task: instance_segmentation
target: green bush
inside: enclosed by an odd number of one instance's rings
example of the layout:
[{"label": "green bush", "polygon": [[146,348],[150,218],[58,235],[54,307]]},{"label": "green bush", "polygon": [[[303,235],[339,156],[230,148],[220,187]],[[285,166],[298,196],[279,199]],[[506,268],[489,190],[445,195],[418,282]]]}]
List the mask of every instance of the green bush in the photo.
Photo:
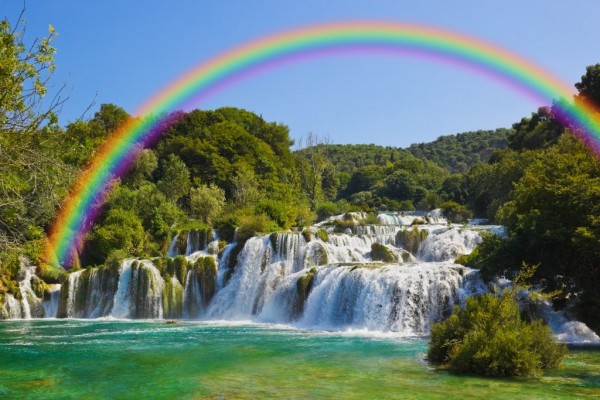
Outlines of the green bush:
[{"label": "green bush", "polygon": [[318,221],[322,221],[330,217],[340,213],[339,208],[337,204],[333,202],[324,202],[319,204],[316,208],[317,218]]},{"label": "green bush", "polygon": [[334,231],[337,233],[344,233],[347,229],[351,230],[355,228],[356,224],[355,220],[351,218],[344,221],[336,219],[334,222]]},{"label": "green bush", "polygon": [[309,229],[303,229],[301,233],[303,237],[307,243],[311,241],[313,236],[313,234],[311,230]]},{"label": "green bush", "polygon": [[399,202],[399,205],[397,209],[401,211],[414,211],[415,209],[415,207],[412,201],[410,200],[403,200]]},{"label": "green bush", "polygon": [[472,213],[464,206],[460,204],[450,200],[442,204],[441,207],[443,213],[446,218],[452,222],[457,223],[466,223],[468,219],[472,217]]},{"label": "green bush", "polygon": [[294,210],[291,209],[289,204],[287,204],[281,201],[270,199],[262,199],[255,208],[255,213],[259,215],[264,214],[270,219],[276,222],[279,227],[286,229],[292,226],[294,222]]},{"label": "green bush", "polygon": [[264,214],[259,214],[257,215],[243,215],[239,217],[239,226],[236,232],[236,238],[238,243],[245,243],[250,238],[259,233],[266,233],[274,231],[278,229],[277,224]]},{"label": "green bush", "polygon": [[398,262],[398,258],[389,248],[384,245],[377,243],[373,243],[371,247],[371,257],[373,261],[381,261],[385,262],[390,263]]},{"label": "green bush", "polygon": [[322,229],[318,229],[316,233],[317,238],[324,242],[328,242],[329,240],[329,236],[328,232]]},{"label": "green bush", "polygon": [[230,243],[234,241],[235,232],[238,225],[238,217],[234,214],[229,214],[218,221],[217,224],[218,235],[220,239],[224,240]]},{"label": "green bush", "polygon": [[474,269],[479,269],[482,277],[486,282],[490,281],[495,276],[502,272],[502,271],[512,258],[510,254],[504,249],[506,243],[501,238],[488,232],[481,232],[482,240],[470,254],[459,256],[454,262]]},{"label": "green bush", "polygon": [[451,372],[462,374],[478,374],[488,376],[539,376],[544,369],[557,367],[566,353],[566,347],[556,342],[549,328],[539,320],[529,323],[521,319],[519,307],[514,290],[507,290],[500,296],[489,294],[468,298],[464,310],[455,305],[454,313],[445,321],[434,324],[431,330],[430,341],[427,357],[430,362],[447,365]]},{"label": "green bush", "polygon": [[413,254],[416,254],[422,242],[426,239],[428,235],[428,231],[424,229],[420,230],[416,225],[410,230],[401,230],[397,232],[396,237],[396,246],[404,249]]}]

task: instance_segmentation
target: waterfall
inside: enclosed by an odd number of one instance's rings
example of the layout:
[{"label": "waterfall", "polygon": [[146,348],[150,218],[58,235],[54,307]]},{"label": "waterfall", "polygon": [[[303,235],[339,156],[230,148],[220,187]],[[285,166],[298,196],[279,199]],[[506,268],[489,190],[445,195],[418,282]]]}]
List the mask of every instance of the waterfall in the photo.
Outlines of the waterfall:
[{"label": "waterfall", "polygon": [[[389,330],[411,335],[428,333],[430,324],[450,314],[452,305],[463,299],[460,291],[462,280],[460,272],[449,266],[416,265],[387,267],[380,271],[368,268],[360,268],[354,269],[346,267],[338,271],[331,269],[324,271],[332,276],[325,275],[322,280],[317,274],[314,294],[308,298],[305,316],[301,322],[306,325],[325,325],[329,324],[379,330]],[[324,301],[323,307],[319,310],[319,301]],[[334,282],[336,276],[340,279]]]},{"label": "waterfall", "polygon": [[175,275],[170,280],[166,281],[162,293],[163,317],[171,319],[178,319],[182,317],[183,313],[184,293],[184,289]]},{"label": "waterfall", "polygon": [[7,293],[5,296],[4,301],[0,310],[0,316],[4,319],[19,319],[23,318],[22,306],[20,301],[15,298],[12,294]]},{"label": "waterfall", "polygon": [[229,244],[223,249],[221,257],[219,264],[220,266],[218,270],[217,281],[216,286],[217,284],[217,290],[219,290],[225,286],[227,278],[230,272],[229,266],[231,253],[237,246],[237,241]]},{"label": "waterfall", "polygon": [[95,318],[108,316],[113,306],[113,300],[117,282],[117,273],[106,267],[104,268],[95,268],[74,272],[70,274],[62,286],[60,291],[59,302],[56,314],[57,318]]},{"label": "waterfall", "polygon": [[116,292],[114,296],[114,306],[110,315],[115,318],[152,319],[159,319],[163,318],[163,313],[162,294],[165,283],[159,272],[151,262],[144,260],[140,261],[129,259],[124,261],[120,269],[120,275]]},{"label": "waterfall", "polygon": [[21,278],[19,281],[19,289],[21,297],[22,318],[27,319],[31,319],[32,315],[31,314],[30,300],[36,297],[31,287],[31,280],[34,275],[35,271],[35,266],[31,267],[25,267],[21,266],[20,272]]},{"label": "waterfall", "polygon": [[56,318],[58,313],[59,303],[60,299],[61,285],[59,284],[48,284],[49,291],[49,295],[47,299],[43,303],[43,307],[45,312],[44,314],[46,318]]},{"label": "waterfall", "polygon": [[478,243],[482,241],[480,233],[474,230],[457,228],[449,228],[430,231],[428,235],[423,242],[420,247],[417,255],[420,260],[425,261],[451,261],[457,258],[459,255],[471,253]]},{"label": "waterfall", "polygon": [[185,285],[185,289],[183,297],[183,317],[187,319],[197,319],[201,316],[202,308],[203,308],[201,287],[196,273],[194,270],[190,270],[187,275]]},{"label": "waterfall", "polygon": [[174,257],[178,255],[177,245],[179,237],[179,233],[177,233],[172,239],[167,251],[167,257]]},{"label": "waterfall", "polygon": [[214,230],[210,229],[193,229],[191,230],[178,232],[171,241],[166,254],[169,257],[174,257],[178,255],[184,255],[188,256],[194,253],[202,251],[209,252],[209,246],[213,243],[218,241],[218,238]]},{"label": "waterfall", "polygon": [[[502,230],[494,226],[452,226],[436,212],[426,213],[382,213],[377,216],[380,225],[363,225],[374,219],[363,213],[350,214],[356,223],[351,229],[335,223],[334,218],[299,232],[279,232],[249,238],[242,247],[235,242],[223,246],[213,231],[206,229],[181,231],[173,238],[166,257],[149,260],[124,260],[118,268],[96,267],[69,273],[62,285],[47,285],[34,275],[35,268],[22,265],[17,293],[6,293],[0,308],[0,318],[58,317],[81,318],[213,319],[250,320],[289,324],[308,329],[385,331],[401,335],[427,335],[433,323],[447,317],[455,304],[462,305],[468,295],[488,291],[477,272],[452,262],[460,255],[470,253],[481,240],[481,230],[502,234]],[[550,309],[542,312],[560,340],[595,343],[600,341],[584,324],[570,320]]]},{"label": "waterfall", "polygon": [[27,260],[21,258],[20,263],[20,268],[18,274],[18,293],[4,293],[2,304],[0,306],[0,318],[5,319],[27,319],[44,317],[44,309],[42,305],[42,301],[37,295],[31,283],[38,285],[43,283],[35,274],[36,267],[28,265]]}]

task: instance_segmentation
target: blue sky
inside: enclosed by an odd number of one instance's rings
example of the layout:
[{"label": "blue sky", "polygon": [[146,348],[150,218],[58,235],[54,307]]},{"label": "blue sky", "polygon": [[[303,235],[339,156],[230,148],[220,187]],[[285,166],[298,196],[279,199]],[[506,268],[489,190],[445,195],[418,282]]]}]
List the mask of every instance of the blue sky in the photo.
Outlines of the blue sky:
[{"label": "blue sky", "polygon": [[[114,103],[132,113],[150,97],[186,71],[222,52],[262,36],[310,24],[367,19],[418,23],[452,30],[477,37],[508,49],[538,64],[571,85],[578,81],[588,65],[600,63],[600,25],[597,21],[600,11],[600,0],[561,1],[521,0],[486,1],[476,0],[422,0],[396,1],[309,0],[290,2],[270,0],[197,0],[157,1],[153,0],[53,1],[29,0],[26,4],[27,38],[45,35],[50,22],[60,34],[55,42],[57,71],[53,79],[54,88],[66,83],[69,99],[60,116],[62,125],[75,120],[95,101],[91,114],[103,103]],[[473,130],[508,127],[540,106],[496,82],[454,67],[411,58],[358,55],[348,55],[299,63],[259,75],[224,90],[197,106],[202,109],[235,106],[262,114],[265,119],[287,124],[295,140],[311,132],[334,143],[372,143],[402,147],[414,143],[434,140],[437,136]],[[3,0],[0,9],[4,17],[14,22],[23,4],[23,0]]]}]

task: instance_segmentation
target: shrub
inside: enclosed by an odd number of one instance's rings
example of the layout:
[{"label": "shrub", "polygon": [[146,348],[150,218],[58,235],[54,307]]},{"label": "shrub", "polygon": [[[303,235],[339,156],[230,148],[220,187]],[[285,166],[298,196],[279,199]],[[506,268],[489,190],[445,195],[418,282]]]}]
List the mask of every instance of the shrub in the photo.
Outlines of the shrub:
[{"label": "shrub", "polygon": [[278,229],[277,224],[270,219],[266,214],[259,214],[257,215],[242,215],[239,219],[239,226],[236,232],[236,239],[239,244],[244,243],[250,238],[254,236],[258,233],[266,233],[274,231]]},{"label": "shrub", "polygon": [[410,200],[404,200],[400,201],[398,206],[398,210],[405,211],[414,211],[415,209],[415,207],[412,201]]},{"label": "shrub", "polygon": [[338,205],[332,202],[323,202],[318,205],[316,209],[317,217],[317,221],[322,221],[326,219],[339,213],[339,209]]},{"label": "shrub", "polygon": [[539,376],[543,369],[557,367],[566,353],[566,346],[556,343],[549,328],[539,320],[529,323],[521,319],[519,306],[515,296],[516,290],[508,290],[499,296],[489,294],[468,298],[464,310],[455,305],[454,312],[446,321],[434,324],[431,330],[429,350],[427,356],[428,360],[434,363],[447,365],[451,372],[462,374],[466,373],[490,376]]},{"label": "shrub", "polygon": [[334,231],[337,233],[345,233],[347,229],[351,230],[356,226],[356,222],[351,218],[350,218],[346,220],[340,220],[336,219],[334,222]]},{"label": "shrub", "polygon": [[320,230],[317,230],[316,235],[320,240],[324,242],[328,242],[329,240],[329,236],[328,232],[322,229],[318,229]]},{"label": "shrub", "polygon": [[398,262],[398,258],[389,248],[384,245],[377,243],[373,243],[371,247],[371,257],[373,261],[381,261],[391,263]]},{"label": "shrub", "polygon": [[416,254],[422,242],[426,239],[428,235],[428,231],[424,229],[420,231],[418,227],[414,226],[411,230],[401,230],[397,232],[396,237],[396,246],[401,247],[411,253]]},{"label": "shrub", "polygon": [[235,234],[235,231],[238,225],[238,219],[236,215],[230,214],[217,222],[217,227],[219,238],[224,240],[228,242],[233,242]]},{"label": "shrub", "polygon": [[490,280],[499,273],[501,273],[505,265],[509,264],[510,254],[504,249],[505,243],[501,238],[488,232],[481,232],[482,240],[470,254],[459,256],[454,262],[474,269],[479,269],[482,277],[486,282]]},{"label": "shrub", "polygon": [[464,206],[460,204],[453,201],[447,201],[440,206],[445,217],[452,222],[457,223],[465,223],[468,219],[472,217],[472,213]]},{"label": "shrub", "polygon": [[294,210],[290,206],[290,205],[278,200],[268,199],[262,199],[255,209],[255,213],[259,215],[264,214],[271,220],[276,222],[279,227],[286,229],[290,227],[294,222]]},{"label": "shrub", "polygon": [[301,233],[303,237],[307,243],[311,241],[312,239],[313,234],[311,230],[309,229],[303,229]]},{"label": "shrub", "polygon": [[362,219],[359,221],[360,225],[375,225],[379,224],[379,222],[377,218],[377,214],[375,213],[368,213],[366,217],[367,218]]}]

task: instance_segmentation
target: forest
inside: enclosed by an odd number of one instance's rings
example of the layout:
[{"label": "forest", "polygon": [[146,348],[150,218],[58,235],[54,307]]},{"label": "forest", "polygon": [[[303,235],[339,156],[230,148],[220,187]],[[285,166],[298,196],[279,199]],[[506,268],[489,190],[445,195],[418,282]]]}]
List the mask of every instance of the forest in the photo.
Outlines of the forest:
[{"label": "forest", "polygon": [[[459,260],[466,266],[479,269],[487,280],[498,274],[512,276],[524,265],[537,265],[536,280],[549,290],[560,290],[561,295],[553,301],[557,307],[573,304],[572,313],[600,333],[600,300],[595,292],[600,282],[600,165],[596,156],[558,121],[555,106],[543,107],[506,128],[442,136],[432,143],[415,144],[406,149],[369,145],[334,145],[311,133],[296,146],[286,125],[267,121],[253,112],[232,107],[187,112],[150,148],[144,149],[128,173],[114,182],[99,217],[80,248],[74,269],[107,264],[129,256],[163,256],[172,237],[178,232],[191,229],[217,229],[222,240],[232,241],[235,230],[241,243],[254,234],[302,228],[332,215],[356,211],[374,212],[380,210],[406,211],[440,209],[454,223],[465,223],[470,218],[482,218],[506,226],[506,238],[488,235],[472,254]],[[5,50],[0,55],[0,275],[0,303],[7,292],[19,297],[17,277],[22,255],[38,266],[37,273],[47,284],[63,280],[65,272],[46,265],[41,255],[51,226],[74,181],[110,134],[132,116],[116,104],[102,104],[90,119],[73,121],[65,126],[59,124],[61,97],[49,102],[43,101],[54,67],[53,31],[30,50],[6,21],[0,22],[0,40]],[[600,105],[600,64],[588,66],[576,87],[575,102],[585,99]]]}]

